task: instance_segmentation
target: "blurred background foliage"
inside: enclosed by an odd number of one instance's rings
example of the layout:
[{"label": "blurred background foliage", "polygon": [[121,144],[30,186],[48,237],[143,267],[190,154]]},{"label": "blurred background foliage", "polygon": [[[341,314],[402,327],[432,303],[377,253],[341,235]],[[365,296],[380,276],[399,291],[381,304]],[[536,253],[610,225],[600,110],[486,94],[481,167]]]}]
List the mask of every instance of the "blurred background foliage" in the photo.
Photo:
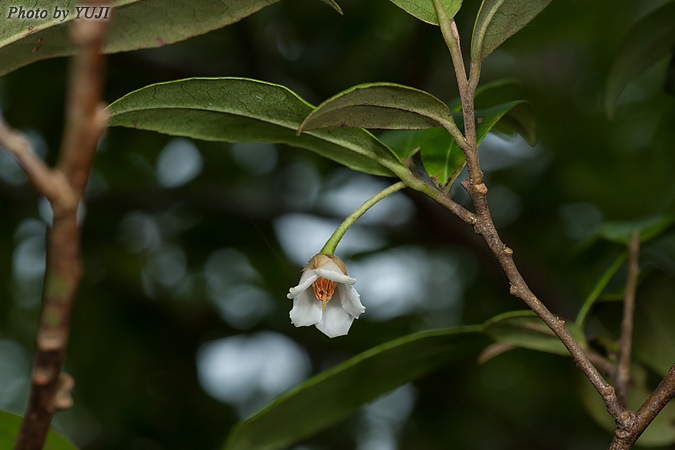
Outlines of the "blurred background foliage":
[{"label": "blurred background foliage", "polygon": [[[110,130],[102,141],[90,183],[83,236],[85,275],[76,305],[66,370],[75,377],[74,408],[57,415],[54,424],[84,450],[218,449],[231,426],[292,385],[370,347],[417,330],[480,323],[501,312],[523,308],[509,293],[505,277],[474,230],[428,199],[408,190],[384,200],[352,227],[336,253],[344,259],[368,310],[346,337],[330,340],[313,328],[295,328],[289,323],[287,289],[296,283],[305,262],[317,252],[343,217],[390,181],[351,171],[306,151],[267,144],[220,144],[119,128]],[[667,57],[632,81],[621,98],[613,121],[602,113],[604,80],[621,39],[634,21],[664,2],[653,0],[553,1],[539,16],[485,61],[482,81],[513,77],[519,84],[512,94],[534,102],[539,142],[533,149],[517,136],[489,136],[480,148],[494,219],[534,292],[558,315],[573,320],[585,297],[624,246],[598,239],[597,232],[606,221],[637,220],[675,211],[675,100],[666,91]],[[228,27],[169,46],[110,56],[105,100],[110,101],[151,83],[193,76],[244,76],[286,85],[314,104],[360,82],[390,81],[424,89],[448,102],[456,95],[451,62],[438,28],[419,22],[386,0],[342,0],[343,17],[315,0],[285,0]],[[340,425],[311,438],[295,449],[579,449],[605,448],[611,438],[586,414],[571,375],[576,370],[566,357],[515,349],[479,365],[471,358],[422,378],[367,406]],[[23,413],[44,265],[44,234],[51,212],[6,152],[0,155],[0,409]],[[37,62],[0,78],[0,109],[9,123],[27,133],[42,156],[54,163],[61,135],[67,59]],[[638,291],[636,358],[652,370],[653,382],[674,360],[675,231],[672,227],[642,247],[641,267],[652,269]],[[595,307],[588,325],[589,339],[617,338],[621,303],[606,301]],[[457,18],[463,42],[468,43],[479,1],[467,0]],[[609,286],[621,288],[623,267]],[[455,198],[467,204],[467,196],[457,188]]]}]

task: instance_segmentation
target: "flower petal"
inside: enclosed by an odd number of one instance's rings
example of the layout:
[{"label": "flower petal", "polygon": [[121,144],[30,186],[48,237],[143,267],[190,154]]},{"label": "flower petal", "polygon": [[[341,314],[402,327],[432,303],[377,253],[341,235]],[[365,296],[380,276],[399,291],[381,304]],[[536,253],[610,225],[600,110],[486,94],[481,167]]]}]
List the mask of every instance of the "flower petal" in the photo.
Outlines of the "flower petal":
[{"label": "flower petal", "polygon": [[287,297],[290,299],[297,297],[301,293],[310,287],[312,284],[320,275],[315,274],[312,270],[306,270],[302,275],[300,279],[299,284],[295,287],[290,288]]},{"label": "flower petal", "polygon": [[315,299],[313,291],[306,290],[293,299],[293,307],[290,312],[289,315],[293,324],[297,327],[314,325],[321,321],[323,316],[322,303]]},{"label": "flower petal", "polygon": [[341,284],[337,284],[337,295],[344,311],[353,318],[358,318],[366,309],[360,301],[360,296],[354,287],[352,286]]},{"label": "flower petal", "polygon": [[326,311],[323,312],[323,318],[315,325],[319,330],[331,338],[344,335],[347,335],[353,321],[353,317],[346,313],[339,302],[328,301]]},{"label": "flower petal", "polygon": [[356,280],[344,274],[338,266],[333,261],[328,261],[323,267],[312,270],[319,276],[335,282],[347,284],[355,284]]}]

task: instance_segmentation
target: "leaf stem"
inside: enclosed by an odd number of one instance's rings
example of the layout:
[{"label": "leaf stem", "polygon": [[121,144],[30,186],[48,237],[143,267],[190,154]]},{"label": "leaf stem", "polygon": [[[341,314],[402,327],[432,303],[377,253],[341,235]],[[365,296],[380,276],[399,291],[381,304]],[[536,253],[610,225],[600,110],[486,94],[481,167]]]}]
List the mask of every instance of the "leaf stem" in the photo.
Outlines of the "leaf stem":
[{"label": "leaf stem", "polygon": [[367,200],[345,219],[335,231],[320,251],[320,253],[332,255],[334,252],[338,244],[348,229],[352,226],[354,222],[379,201],[391,194],[400,190],[406,186],[405,182],[401,181],[391,185]]}]

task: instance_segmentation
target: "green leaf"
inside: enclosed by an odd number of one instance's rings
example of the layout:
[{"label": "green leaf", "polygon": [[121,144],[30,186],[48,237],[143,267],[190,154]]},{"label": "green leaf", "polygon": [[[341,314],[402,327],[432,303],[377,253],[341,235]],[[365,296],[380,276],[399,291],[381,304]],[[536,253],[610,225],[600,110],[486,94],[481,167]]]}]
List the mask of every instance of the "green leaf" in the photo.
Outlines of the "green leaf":
[{"label": "green leaf", "polygon": [[455,127],[452,113],[445,103],[428,93],[411,87],[390,83],[369,83],[355,86],[336,95],[320,104],[305,120],[300,128],[299,132],[324,128],[337,127],[347,127],[389,129],[413,129],[444,128]]},{"label": "green leaf", "polygon": [[265,142],[282,143],[311,150],[325,157],[359,171],[379,175],[392,176],[392,170],[406,170],[386,146],[365,130],[357,129],[335,129],[311,131],[296,137],[296,131],[306,116],[312,111],[313,107],[296,94],[281,85],[243,78],[192,78],[148,86],[126,95],[109,106],[110,126],[123,126],[207,140],[231,142]]},{"label": "green leaf", "polygon": [[342,15],[344,13],[343,12],[340,6],[333,0],[319,0],[321,1],[333,9],[337,12]]},{"label": "green leaf", "polygon": [[471,47],[471,62],[475,64],[483,60],[507,39],[526,25],[549,4],[551,0],[484,0],[477,16],[473,31]]},{"label": "green leaf", "polygon": [[673,317],[675,317],[675,303],[672,296],[673,287],[672,282],[665,285],[661,282],[655,281],[656,287],[653,294],[638,296],[636,303],[633,349],[633,358],[652,370],[661,377],[669,370],[675,360],[675,327],[673,327]]},{"label": "green leaf", "polygon": [[[238,21],[279,0],[149,0],[112,0],[110,16],[112,20],[105,52],[110,53],[157,47],[176,42],[217,29]],[[76,50],[69,37],[68,28],[77,15],[76,5],[80,3],[73,0],[46,0],[32,3],[35,7],[19,2],[9,3],[13,6],[23,5],[24,9],[39,9],[47,13],[47,18],[43,20],[9,18],[10,8],[3,8],[3,20],[0,34],[0,76],[36,61],[52,57],[72,55]],[[55,8],[70,12],[65,20],[55,19]]]},{"label": "green leaf", "polygon": [[[446,130],[432,129],[420,131],[396,131],[383,134],[380,138],[403,160],[417,149],[420,149],[423,163],[430,178],[439,189],[449,190],[465,164],[465,156],[461,149]],[[511,128],[520,134],[532,145],[536,142],[536,136],[533,110],[530,102],[519,100],[475,112],[476,120],[477,141],[479,145],[488,133],[492,129],[499,123]],[[458,127],[464,127],[461,115],[456,121]]]},{"label": "green leaf", "polygon": [[[502,115],[494,126],[497,127],[503,126],[516,132],[531,146],[535,145],[537,141],[536,132],[536,125],[533,107],[530,102],[522,101],[516,104],[503,115]],[[499,105],[493,109],[499,111]]]},{"label": "green leaf", "polygon": [[[637,441],[637,446],[652,447],[661,447],[668,446],[675,442],[675,403],[670,402],[657,416]],[[612,417],[607,413],[607,409],[602,399],[590,382],[576,369],[574,375],[580,399],[586,410],[593,420],[610,434],[614,433],[616,425]],[[627,388],[627,401],[628,407],[635,411],[639,408],[643,401],[651,394],[652,390],[647,384],[647,374],[645,369],[634,363],[631,368],[631,380]]]},{"label": "green leaf", "polygon": [[[494,106],[497,104],[505,103],[519,96],[520,92],[518,89],[521,85],[520,81],[514,78],[502,78],[479,84],[474,93],[475,104],[478,109],[482,107]],[[494,101],[495,97],[500,101]],[[461,109],[461,102],[458,102],[460,107]],[[487,96],[487,104],[485,99]]]},{"label": "green leaf", "polygon": [[[393,3],[411,15],[424,22],[434,25],[439,25],[438,17],[432,0],[389,0]],[[460,8],[463,0],[442,0],[442,3],[445,8],[449,18],[453,18]]]},{"label": "green leaf", "polygon": [[664,4],[639,20],[629,29],[620,45],[616,56],[608,75],[604,96],[604,105],[607,115],[611,117],[618,99],[629,82],[639,74],[665,56],[672,53],[675,46],[675,1],[671,1]]},{"label": "green leaf", "polygon": [[[519,347],[551,353],[569,356],[569,352],[559,339],[532,310],[520,310],[501,314],[485,322],[483,326],[483,332],[498,342],[510,344]],[[572,323],[567,323],[566,327],[583,348],[587,345],[583,332]]]},{"label": "green leaf", "polygon": [[[12,449],[17,438],[23,417],[4,411],[0,411],[0,449]],[[44,446],[44,450],[76,450],[78,449],[63,436],[50,429]]]},{"label": "green leaf", "polygon": [[[421,153],[421,159],[424,167],[432,183],[439,189],[449,189],[465,165],[466,161],[464,153],[445,129],[430,129],[418,131],[395,131],[381,135],[381,139],[400,157],[413,153],[419,149]],[[458,117],[458,122],[461,126],[462,122]]]},{"label": "green leaf", "polygon": [[671,226],[675,221],[675,214],[661,214],[653,216],[630,221],[605,222],[600,227],[598,233],[599,237],[616,243],[627,244],[630,242],[632,235],[635,230],[639,231],[641,242],[646,242],[656,237]]},{"label": "green leaf", "polygon": [[427,331],[409,335],[370,349],[310,379],[279,397],[257,414],[235,426],[223,448],[225,450],[271,450],[288,448],[300,440],[339,422],[357,409],[361,405],[398,386],[415,379],[443,365],[477,353],[487,342],[479,333],[480,327],[464,327],[453,329]]},{"label": "green leaf", "polygon": [[575,322],[578,327],[583,328],[590,312],[592,308],[612,278],[623,264],[627,257],[627,252],[624,251],[616,257],[603,273],[593,287],[584,302],[579,312]]}]

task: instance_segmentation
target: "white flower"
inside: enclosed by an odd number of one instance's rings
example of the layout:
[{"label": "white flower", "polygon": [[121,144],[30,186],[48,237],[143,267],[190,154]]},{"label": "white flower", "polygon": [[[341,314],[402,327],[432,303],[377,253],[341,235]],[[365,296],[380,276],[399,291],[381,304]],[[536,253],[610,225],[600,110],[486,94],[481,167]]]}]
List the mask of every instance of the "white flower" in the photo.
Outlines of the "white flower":
[{"label": "white flower", "polygon": [[310,260],[301,277],[298,286],[290,288],[288,298],[293,300],[293,307],[290,312],[291,321],[297,327],[314,325],[322,332],[331,338],[347,334],[354,319],[365,311],[365,307],[361,304],[359,294],[353,286],[356,280],[348,276],[343,261],[333,255],[317,254]]}]

